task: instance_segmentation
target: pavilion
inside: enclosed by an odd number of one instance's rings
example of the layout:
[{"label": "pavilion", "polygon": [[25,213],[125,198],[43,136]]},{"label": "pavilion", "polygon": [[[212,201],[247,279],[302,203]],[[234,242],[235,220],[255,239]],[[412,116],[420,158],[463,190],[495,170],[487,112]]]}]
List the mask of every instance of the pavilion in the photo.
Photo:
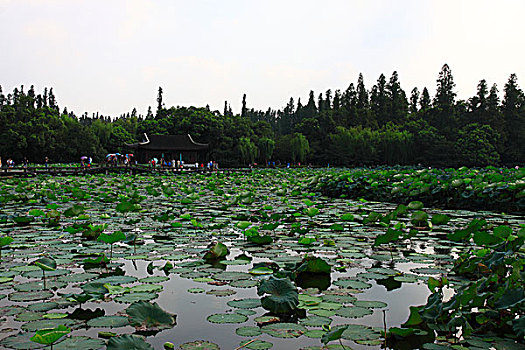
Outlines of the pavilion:
[{"label": "pavilion", "polygon": [[205,162],[207,157],[208,144],[199,143],[195,142],[189,134],[185,135],[148,135],[144,132],[144,141],[131,144],[126,144],[126,146],[133,150],[135,158],[139,163],[147,163],[153,158],[161,159],[162,158],[168,162],[173,160],[178,161],[183,161],[190,164],[198,162]]}]

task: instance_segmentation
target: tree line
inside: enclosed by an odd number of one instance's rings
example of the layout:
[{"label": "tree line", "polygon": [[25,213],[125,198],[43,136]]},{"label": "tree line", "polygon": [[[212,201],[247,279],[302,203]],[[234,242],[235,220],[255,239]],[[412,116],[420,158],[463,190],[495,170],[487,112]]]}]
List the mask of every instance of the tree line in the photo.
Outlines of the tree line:
[{"label": "tree line", "polygon": [[142,134],[191,134],[196,141],[210,144],[209,158],[216,160],[223,166],[237,166],[257,162],[264,164],[269,162],[340,166],[419,164],[431,166],[451,166],[522,165],[525,158],[525,96],[518,84],[516,75],[512,73],[503,89],[503,100],[499,98],[498,87],[494,83],[490,88],[485,79],[479,82],[476,95],[466,100],[457,99],[454,80],[449,66],[445,64],[439,73],[435,96],[431,97],[426,87],[420,92],[416,87],[408,95],[401,87],[397,71],[388,78],[382,73],[371,88],[367,89],[362,75],[345,90],[328,90],[317,95],[312,90],[306,103],[291,98],[284,108],[276,110],[270,108],[265,111],[249,108],[246,95],[243,96],[241,114],[234,114],[229,103],[225,102],[223,111],[213,111],[208,107],[166,107],[163,100],[163,89],[159,87],[155,112],[150,106],[145,116],[135,110],[115,118],[98,114],[78,116],[66,108],[60,109],[51,87],[38,95],[32,86],[25,92],[23,86],[6,95],[0,90],[0,156],[4,159],[10,157],[19,162],[26,157],[32,162],[42,162],[46,156],[53,162],[76,162],[82,155],[90,156],[99,161],[108,153],[116,152],[127,153],[125,144],[142,140]]}]

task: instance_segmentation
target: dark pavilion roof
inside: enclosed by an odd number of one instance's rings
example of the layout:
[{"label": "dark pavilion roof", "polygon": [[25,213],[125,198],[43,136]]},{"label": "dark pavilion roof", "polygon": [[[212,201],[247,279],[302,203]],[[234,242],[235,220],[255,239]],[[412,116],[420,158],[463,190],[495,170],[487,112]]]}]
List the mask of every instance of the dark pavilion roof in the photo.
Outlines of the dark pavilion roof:
[{"label": "dark pavilion roof", "polygon": [[144,140],[146,141],[132,144],[125,144],[130,148],[140,150],[165,151],[200,151],[208,149],[208,144],[196,143],[189,134],[185,135],[148,135],[144,132]]}]

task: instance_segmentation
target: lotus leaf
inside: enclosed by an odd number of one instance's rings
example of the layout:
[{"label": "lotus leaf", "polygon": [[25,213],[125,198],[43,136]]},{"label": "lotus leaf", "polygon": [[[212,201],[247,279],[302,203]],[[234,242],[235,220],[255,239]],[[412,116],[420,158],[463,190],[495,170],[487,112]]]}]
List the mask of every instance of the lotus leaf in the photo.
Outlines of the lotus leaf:
[{"label": "lotus leaf", "polygon": [[129,316],[130,324],[136,327],[145,327],[146,329],[157,328],[165,328],[173,326],[175,323],[175,316],[166,312],[159,307],[157,303],[152,303],[141,301],[134,303],[126,309],[126,312]]},{"label": "lotus leaf", "polygon": [[105,343],[102,339],[96,339],[85,336],[72,336],[65,339],[57,344],[52,348],[55,350],[69,350],[73,349],[92,350],[96,350],[104,347]]},{"label": "lotus leaf", "polygon": [[271,324],[265,325],[261,327],[261,331],[270,335],[271,336],[281,338],[295,338],[300,336],[308,330],[304,326],[292,323],[273,323]]},{"label": "lotus leaf", "polygon": [[153,348],[150,344],[146,343],[143,337],[135,335],[126,335],[128,334],[110,338],[107,344],[107,350],[153,350]]},{"label": "lotus leaf", "polygon": [[273,347],[273,344],[269,342],[256,339],[257,340],[251,340],[241,341],[240,346],[247,349],[256,350],[262,350],[269,349]]},{"label": "lotus leaf", "polygon": [[47,329],[38,330],[35,335],[30,338],[31,340],[40,344],[48,345],[53,344],[58,340],[71,332],[71,329],[60,324],[57,328]]},{"label": "lotus leaf", "polygon": [[247,316],[236,313],[230,313],[228,314],[214,314],[207,317],[207,320],[212,323],[220,323],[218,324],[227,323],[242,323],[247,321],[248,317]]},{"label": "lotus leaf", "polygon": [[270,278],[261,282],[257,290],[258,295],[270,294],[261,298],[261,304],[265,309],[277,314],[284,313],[288,313],[296,309],[299,302],[297,289],[289,279],[285,278],[276,278],[270,275]]},{"label": "lotus leaf", "polygon": [[179,346],[179,350],[220,350],[219,346],[216,344],[208,341],[198,340],[197,341],[189,342],[182,344]]},{"label": "lotus leaf", "polygon": [[103,316],[95,318],[94,318],[88,321],[87,324],[88,326],[93,327],[114,328],[126,326],[129,324],[128,319],[127,317],[121,316]]}]

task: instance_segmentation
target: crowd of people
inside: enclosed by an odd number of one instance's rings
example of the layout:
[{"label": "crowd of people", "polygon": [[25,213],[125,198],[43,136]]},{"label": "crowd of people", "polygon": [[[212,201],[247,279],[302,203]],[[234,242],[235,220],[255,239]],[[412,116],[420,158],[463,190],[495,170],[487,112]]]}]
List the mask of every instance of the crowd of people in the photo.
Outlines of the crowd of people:
[{"label": "crowd of people", "polygon": [[203,169],[212,170],[218,170],[218,162],[212,160],[206,163],[207,164],[197,162],[193,163],[186,163],[181,160],[166,160],[162,157],[159,161],[157,158],[153,158],[148,162],[151,167],[159,167],[170,168],[183,169],[184,167],[205,170]]}]

